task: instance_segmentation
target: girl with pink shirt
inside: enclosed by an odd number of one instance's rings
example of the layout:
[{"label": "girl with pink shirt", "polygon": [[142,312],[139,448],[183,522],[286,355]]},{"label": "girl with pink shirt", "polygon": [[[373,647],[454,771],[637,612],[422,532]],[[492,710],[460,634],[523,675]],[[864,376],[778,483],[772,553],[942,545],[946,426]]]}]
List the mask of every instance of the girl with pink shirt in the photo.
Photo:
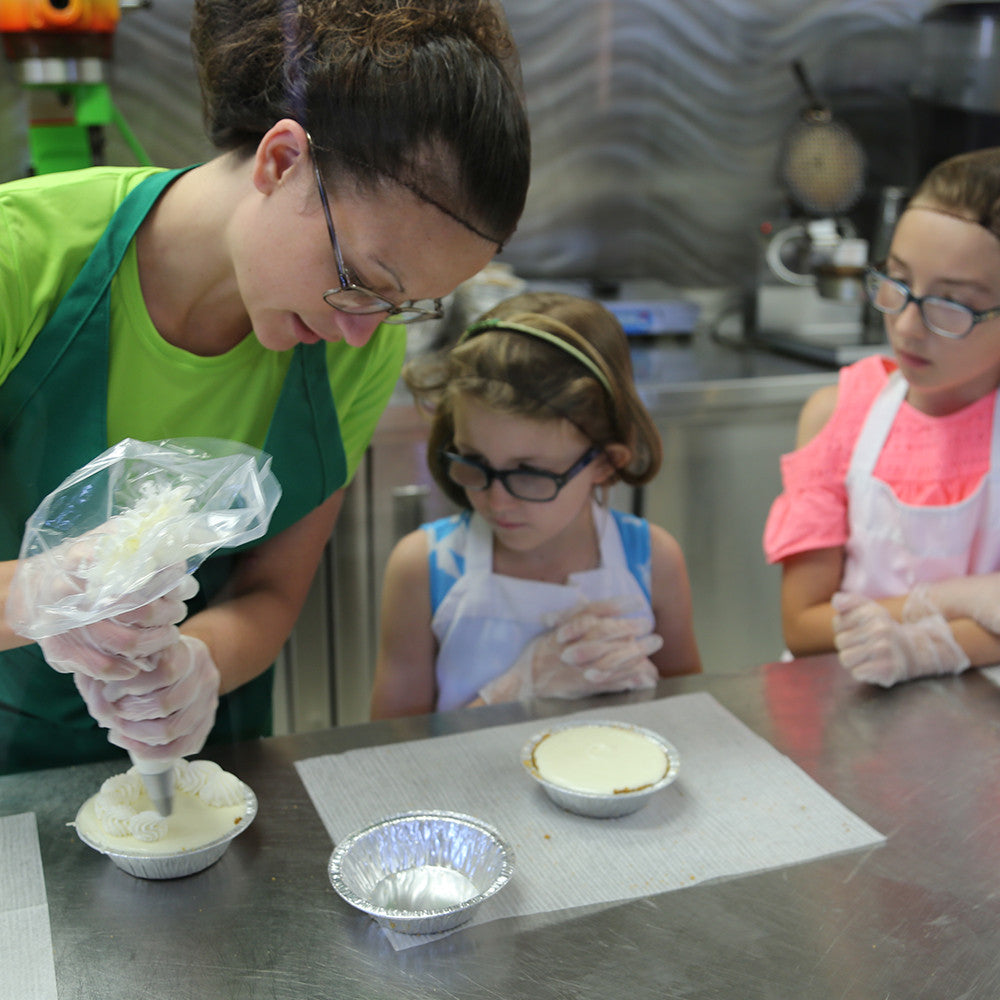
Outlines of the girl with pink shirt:
[{"label": "girl with pink shirt", "polygon": [[950,674],[1000,661],[1000,571],[1000,334],[1000,147],[953,157],[933,169],[913,196],[897,225],[886,261],[870,269],[865,282],[873,305],[883,314],[893,358],[871,357],[841,370],[838,383],[815,392],[800,414],[796,451],[782,457],[783,492],[772,506],[765,529],[764,548],[769,562],[783,564],[782,617],[787,648],[798,656],[837,650],[842,664],[860,680],[886,687],[918,676]]}]

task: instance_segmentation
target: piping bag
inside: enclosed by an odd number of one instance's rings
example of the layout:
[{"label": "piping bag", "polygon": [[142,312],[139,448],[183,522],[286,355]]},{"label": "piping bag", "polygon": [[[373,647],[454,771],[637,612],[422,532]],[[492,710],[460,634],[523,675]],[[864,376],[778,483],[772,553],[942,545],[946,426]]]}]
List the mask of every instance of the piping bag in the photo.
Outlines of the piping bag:
[{"label": "piping bag", "polygon": [[[7,605],[7,620],[17,634],[36,640],[133,611],[167,594],[218,548],[243,545],[263,536],[282,493],[266,453],[238,442],[209,438],[186,438],[147,442],[126,438],[71,475],[44,499],[27,522]],[[163,816],[172,812],[174,762],[131,756],[153,804]]]}]

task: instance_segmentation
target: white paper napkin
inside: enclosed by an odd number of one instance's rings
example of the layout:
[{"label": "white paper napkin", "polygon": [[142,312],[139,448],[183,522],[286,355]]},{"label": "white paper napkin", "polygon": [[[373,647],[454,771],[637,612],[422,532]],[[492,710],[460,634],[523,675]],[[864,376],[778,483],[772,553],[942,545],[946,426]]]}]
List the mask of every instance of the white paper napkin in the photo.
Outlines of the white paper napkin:
[{"label": "white paper napkin", "polygon": [[[528,738],[547,727],[544,720],[346,752],[301,761],[295,765],[329,834],[335,843],[362,827],[396,813],[416,809],[446,809],[472,814],[494,825],[515,849],[516,861],[512,882],[481,908],[468,926],[501,918],[625,900],[788,865],[881,843],[885,838],[853,814],[706,693],[695,693],[635,705],[589,710],[551,721],[615,719],[653,729],[675,745],[681,758],[679,778],[635,814],[615,819],[592,819],[561,811],[526,773],[518,753]],[[384,931],[397,950],[440,938]]]},{"label": "white paper napkin", "polygon": [[0,1000],[56,1000],[57,993],[47,901],[34,813],[25,813],[0,818],[0,971]]}]

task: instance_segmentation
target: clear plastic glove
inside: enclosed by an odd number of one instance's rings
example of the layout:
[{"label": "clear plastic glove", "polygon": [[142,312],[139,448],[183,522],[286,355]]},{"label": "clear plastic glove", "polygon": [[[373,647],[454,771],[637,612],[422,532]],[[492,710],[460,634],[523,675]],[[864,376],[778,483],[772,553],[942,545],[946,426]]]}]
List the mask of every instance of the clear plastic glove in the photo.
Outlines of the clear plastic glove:
[{"label": "clear plastic glove", "polygon": [[165,761],[198,753],[202,748],[214,722],[219,696],[220,676],[206,644],[197,638],[183,635],[176,642],[147,661],[149,668],[123,680],[103,682],[77,672],[74,679],[92,717],[108,731],[109,742],[136,754],[146,761]]},{"label": "clear plastic glove", "polygon": [[[101,552],[115,541],[114,520],[109,522],[45,551],[19,560],[6,607],[7,620],[14,631],[35,641],[101,621],[118,620],[128,623],[157,603],[156,597],[178,587],[183,596],[192,583],[185,560],[170,562],[144,580],[139,593],[123,592],[116,608],[106,600],[107,611],[103,613],[94,609],[95,572],[100,566]],[[196,582],[194,592],[176,599],[184,601],[197,592]],[[162,613],[154,613],[154,619],[163,618]]]},{"label": "clear plastic glove", "polygon": [[920,585],[914,589],[912,596],[920,595],[922,599],[934,604],[946,618],[952,619],[964,617],[973,619],[990,632],[1000,635],[1000,573],[986,574],[955,578],[937,583]]},{"label": "clear plastic glove", "polygon": [[37,640],[47,661],[56,671],[81,673],[98,680],[109,681],[133,677],[147,666],[135,662],[149,657],[177,642],[181,635],[176,625],[185,619],[187,610],[184,602],[196,595],[200,586],[193,576],[187,575],[166,595],[144,606],[120,615]]},{"label": "clear plastic glove", "polygon": [[856,594],[837,593],[833,596],[835,644],[841,664],[858,680],[886,687],[920,676],[958,674],[970,666],[970,660],[954,639],[949,625],[941,613],[920,594],[911,595],[904,607],[903,622],[896,622],[888,611],[876,602]]},{"label": "clear plastic glove", "polygon": [[662,638],[650,632],[648,624],[641,619],[622,617],[628,609],[621,600],[611,599],[586,604],[556,619],[551,629],[535,638],[522,652],[511,669],[485,686],[479,693],[484,702],[493,703],[526,699],[531,697],[578,698],[597,694],[654,687],[659,673],[648,657],[663,646]]}]

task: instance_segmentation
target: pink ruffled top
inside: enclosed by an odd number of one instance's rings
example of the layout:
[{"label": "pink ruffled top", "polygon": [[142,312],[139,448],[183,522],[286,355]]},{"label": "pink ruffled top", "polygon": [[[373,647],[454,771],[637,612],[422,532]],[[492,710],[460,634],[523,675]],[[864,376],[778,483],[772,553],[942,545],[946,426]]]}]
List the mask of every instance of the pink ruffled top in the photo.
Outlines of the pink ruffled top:
[{"label": "pink ruffled top", "polygon": [[[781,457],[783,492],[773,503],[764,530],[764,552],[770,564],[801,552],[846,545],[848,534],[846,477],[855,445],[871,405],[896,367],[893,360],[879,355],[869,357],[840,370],[836,408],[827,424],[806,446]],[[989,470],[995,391],[960,410],[943,417],[927,416],[903,401],[873,472],[876,478],[888,484],[899,499],[908,504],[923,506],[955,504],[971,494]]]}]

